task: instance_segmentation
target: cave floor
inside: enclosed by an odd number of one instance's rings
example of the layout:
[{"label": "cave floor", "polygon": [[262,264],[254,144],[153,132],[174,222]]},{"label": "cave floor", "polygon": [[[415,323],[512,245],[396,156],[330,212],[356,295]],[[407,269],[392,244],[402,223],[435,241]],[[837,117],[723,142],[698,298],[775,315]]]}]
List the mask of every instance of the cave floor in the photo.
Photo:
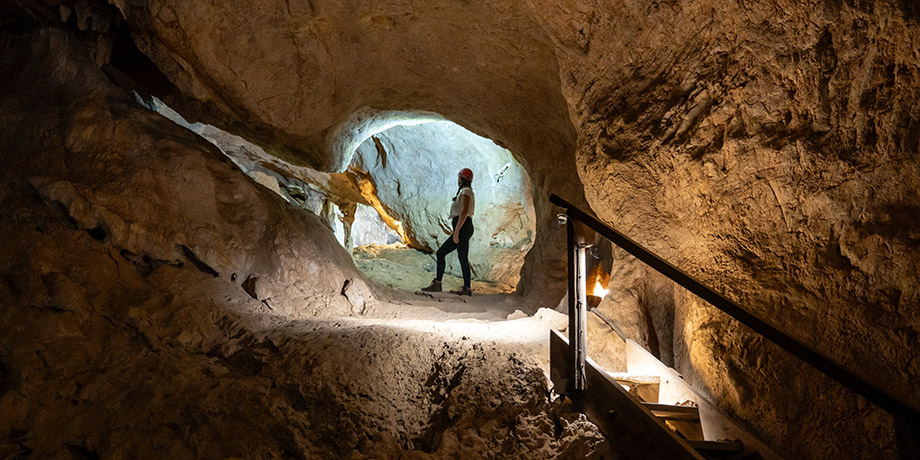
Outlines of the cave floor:
[{"label": "cave floor", "polygon": [[[418,336],[437,337],[446,342],[467,341],[533,358],[547,375],[549,367],[548,335],[550,329],[563,330],[567,325],[567,315],[548,309],[540,309],[535,312],[522,298],[508,294],[490,292],[487,283],[473,282],[474,295],[470,297],[461,297],[446,291],[461,286],[461,279],[445,274],[444,283],[445,293],[426,293],[410,289],[409,283],[413,278],[430,282],[431,274],[421,269],[412,269],[403,265],[404,270],[392,272],[395,286],[380,287],[382,300],[377,302],[363,315],[344,319],[343,327],[380,327],[403,331],[410,335]],[[395,263],[392,258],[376,258],[368,264],[378,269]],[[404,249],[418,254],[427,259],[425,254],[409,249]],[[400,289],[399,283],[406,287]]]},{"label": "cave floor", "polygon": [[391,326],[426,335],[442,335],[446,341],[461,339],[476,342],[486,342],[535,357],[546,372],[548,368],[548,332],[550,328],[563,329],[567,324],[567,316],[547,309],[537,311],[524,304],[522,299],[511,294],[514,290],[508,285],[473,280],[472,286],[474,294],[470,297],[462,297],[450,292],[462,286],[462,278],[446,273],[443,280],[444,293],[421,293],[420,288],[428,285],[434,276],[435,264],[432,256],[400,244],[387,245],[366,245],[355,248],[354,257],[356,264],[369,279],[377,283],[384,299],[360,317],[351,319],[355,326],[366,325]]},{"label": "cave floor", "polygon": [[[372,280],[383,285],[400,290],[413,292],[427,286],[434,277],[436,270],[434,256],[405,246],[401,244],[381,245],[371,245],[357,246],[353,252],[353,257],[356,264],[361,271]],[[507,294],[514,291],[514,287],[503,283],[483,281],[473,279],[472,288],[475,294]],[[444,274],[443,282],[444,290],[448,291],[458,289],[462,284],[462,278],[449,273]],[[456,257],[456,253],[448,255],[449,261]]]},{"label": "cave floor", "polygon": [[380,304],[365,316],[289,324],[287,330],[296,333],[311,329],[322,330],[355,331],[371,329],[412,340],[419,340],[420,344],[428,342],[478,344],[488,349],[510,353],[534,360],[545,374],[549,376],[549,355],[548,338],[550,329],[563,329],[567,324],[567,316],[551,310],[542,309],[532,316],[527,316],[519,311],[509,314],[505,314],[507,303],[483,298],[480,303],[461,305],[446,302],[406,300]]}]

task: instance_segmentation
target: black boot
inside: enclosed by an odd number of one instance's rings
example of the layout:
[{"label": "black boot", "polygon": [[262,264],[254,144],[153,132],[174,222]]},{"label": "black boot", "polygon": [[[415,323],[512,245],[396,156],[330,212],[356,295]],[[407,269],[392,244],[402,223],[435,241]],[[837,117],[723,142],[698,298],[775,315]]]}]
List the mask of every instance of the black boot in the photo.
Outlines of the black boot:
[{"label": "black boot", "polygon": [[421,289],[422,291],[429,292],[441,292],[442,290],[442,282],[436,279],[434,279],[429,286],[426,287]]},{"label": "black boot", "polygon": [[470,287],[462,287],[458,290],[452,292],[460,296],[471,296],[472,292]]}]

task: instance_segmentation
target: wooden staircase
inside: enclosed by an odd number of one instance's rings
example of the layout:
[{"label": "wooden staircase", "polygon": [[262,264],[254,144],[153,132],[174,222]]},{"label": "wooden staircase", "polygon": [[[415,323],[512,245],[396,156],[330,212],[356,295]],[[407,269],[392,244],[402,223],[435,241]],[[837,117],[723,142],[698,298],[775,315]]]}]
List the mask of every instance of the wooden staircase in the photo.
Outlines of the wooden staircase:
[{"label": "wooden staircase", "polygon": [[[735,423],[702,395],[691,389],[672,369],[668,368],[637,344],[627,339],[627,365],[629,372],[623,374],[606,372],[591,360],[586,360],[586,391],[572,391],[570,381],[566,378],[571,352],[568,341],[560,332],[550,331],[551,376],[555,392],[569,396],[611,442],[611,447],[624,458],[639,460],[667,459],[682,460],[780,460],[779,455]],[[661,396],[669,399],[690,394],[694,398],[675,403],[658,401]],[[633,373],[634,368],[638,368],[643,372]]]},{"label": "wooden staircase", "polygon": [[628,373],[618,373],[608,372],[609,376],[613,378],[629,395],[639,402],[654,415],[698,452],[716,454],[744,452],[744,443],[739,440],[722,440],[714,441],[705,439],[699,405],[695,402],[689,399],[676,404],[667,404],[659,403],[659,394],[661,382],[660,376],[633,375]]},{"label": "wooden staircase", "polygon": [[[698,442],[705,441],[702,429],[699,408],[695,405],[674,405],[643,402],[646,408],[655,416],[664,421],[666,426],[674,431],[681,437],[691,442]],[[740,452],[740,442],[738,448]]]},{"label": "wooden staircase", "polygon": [[703,433],[699,409],[696,405],[677,405],[650,403],[643,402],[653,415],[664,421],[665,425],[686,441],[694,449],[703,454],[728,453],[738,453],[743,452],[743,442],[739,440],[706,440]]}]

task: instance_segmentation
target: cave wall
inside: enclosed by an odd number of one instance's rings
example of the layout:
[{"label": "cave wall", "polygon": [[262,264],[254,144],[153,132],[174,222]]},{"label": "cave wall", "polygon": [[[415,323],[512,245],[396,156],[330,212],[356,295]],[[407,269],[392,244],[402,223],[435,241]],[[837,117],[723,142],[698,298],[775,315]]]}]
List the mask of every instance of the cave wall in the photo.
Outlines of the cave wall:
[{"label": "cave wall", "polygon": [[[11,194],[30,190],[49,205],[59,208],[76,227],[116,246],[126,260],[151,270],[160,265],[189,265],[216,277],[232,278],[239,284],[249,279],[256,296],[270,309],[274,300],[312,299],[328,313],[347,313],[351,305],[340,293],[345,281],[352,278],[370,301],[373,297],[348,256],[318,219],[250,180],[214,146],[156,113],[141,107],[128,93],[112,84],[93,63],[80,62],[79,57],[90,54],[62,30],[49,28],[33,36],[4,36],[2,115],[2,161]],[[297,317],[305,313],[292,310],[279,313]]]},{"label": "cave wall", "polygon": [[[904,2],[737,2],[671,1],[667,2],[574,2],[542,16],[558,42],[564,92],[573,109],[581,137],[577,158],[587,198],[600,217],[773,324],[902,399],[918,405],[920,303],[915,280],[920,257],[916,225],[920,124],[917,9]],[[880,434],[843,436],[840,445],[811,441],[808,434],[785,431],[797,416],[842,433],[852,430],[818,418],[850,418],[837,404],[851,405],[857,425],[871,425],[879,418],[850,395],[830,404],[830,417],[812,401],[835,401],[821,383],[788,378],[785,368],[802,369],[710,308],[676,293],[674,337],[677,368],[733,410],[760,426],[767,438],[806,458],[859,455],[885,459],[892,454],[873,445],[853,446]],[[775,414],[797,407],[800,413]]]}]

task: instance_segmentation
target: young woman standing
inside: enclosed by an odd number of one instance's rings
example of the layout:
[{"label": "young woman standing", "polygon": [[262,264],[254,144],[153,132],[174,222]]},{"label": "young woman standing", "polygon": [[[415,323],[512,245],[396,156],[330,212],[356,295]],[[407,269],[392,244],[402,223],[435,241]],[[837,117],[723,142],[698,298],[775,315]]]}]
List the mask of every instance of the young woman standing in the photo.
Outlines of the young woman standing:
[{"label": "young woman standing", "polygon": [[471,296],[471,276],[468,258],[469,242],[474,232],[472,218],[475,211],[475,197],[471,187],[473,172],[468,168],[463,168],[458,175],[458,190],[453,199],[450,211],[453,229],[452,234],[440,247],[437,252],[437,272],[436,277],[428,287],[421,289],[427,292],[442,292],[442,279],[445,268],[445,256],[457,249],[464,283],[462,288],[455,292],[457,295]]}]

